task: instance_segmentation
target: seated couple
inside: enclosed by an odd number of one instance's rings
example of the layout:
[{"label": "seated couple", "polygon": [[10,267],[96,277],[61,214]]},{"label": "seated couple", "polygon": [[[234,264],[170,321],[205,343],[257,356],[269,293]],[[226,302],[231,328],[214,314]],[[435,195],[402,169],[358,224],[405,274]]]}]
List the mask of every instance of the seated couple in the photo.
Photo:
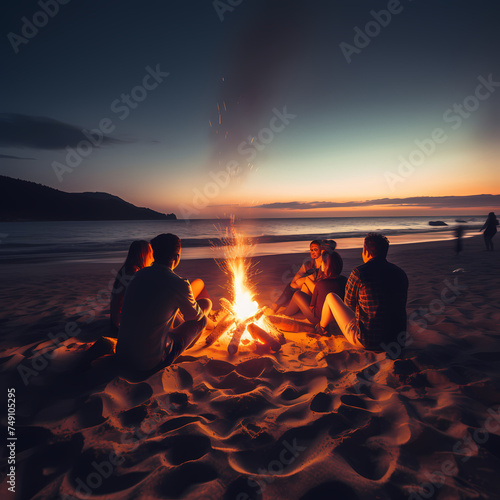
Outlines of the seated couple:
[{"label": "seated couple", "polygon": [[[310,307],[310,313],[305,316],[310,322],[317,325],[317,331],[326,333],[326,328],[332,321],[336,322],[346,339],[354,346],[371,350],[382,351],[385,343],[396,341],[400,342],[399,334],[406,331],[406,307],[408,287],[408,279],[404,271],[386,260],[390,241],[385,236],[375,233],[369,233],[365,238],[362,252],[363,264],[353,269],[345,286],[345,298],[342,291],[329,290],[330,284],[321,286],[321,296],[318,288],[315,300],[314,307]],[[324,256],[329,252],[324,252],[322,258],[323,275],[331,268],[330,277],[324,281],[332,280],[341,285],[342,260],[334,251],[330,257]],[[287,309],[293,311],[293,301],[304,313],[308,299],[297,291]],[[321,278],[316,282],[315,291],[321,283]],[[318,300],[324,302],[318,308]],[[327,265],[328,259],[332,263]]]},{"label": "seated couple", "polygon": [[[314,286],[320,272],[322,264],[322,256],[325,251],[331,253],[335,250],[336,242],[332,240],[313,240],[310,244],[310,253],[311,259],[304,262],[292,280],[290,284],[286,286],[283,292],[276,302],[272,304],[271,308],[274,312],[278,312],[280,308],[288,306],[294,295],[297,291],[301,291],[309,296],[313,294]],[[340,268],[339,275],[342,270]]]},{"label": "seated couple", "polygon": [[[170,365],[183,351],[194,345],[209,322],[207,316],[211,309],[212,303],[201,280],[194,280],[191,284],[177,275],[174,270],[180,262],[181,254],[181,240],[174,234],[161,234],[151,241],[152,254],[154,261],[151,266],[145,266],[132,276],[128,276],[119,323],[118,341],[116,347],[116,355],[121,362],[139,371],[148,371]],[[126,271],[120,270],[117,277],[126,275]]]}]

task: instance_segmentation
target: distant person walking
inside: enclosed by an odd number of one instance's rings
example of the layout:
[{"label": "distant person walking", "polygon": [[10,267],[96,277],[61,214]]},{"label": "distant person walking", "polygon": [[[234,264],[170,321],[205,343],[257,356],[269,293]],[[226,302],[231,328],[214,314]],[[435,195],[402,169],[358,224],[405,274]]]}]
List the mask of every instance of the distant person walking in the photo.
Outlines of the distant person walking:
[{"label": "distant person walking", "polygon": [[464,227],[460,225],[456,227],[455,232],[456,239],[455,242],[455,252],[458,257],[459,254],[463,248],[462,239],[464,232]]},{"label": "distant person walking", "polygon": [[494,213],[495,212],[490,212],[485,223],[480,231],[484,230],[484,234],[483,234],[487,251],[493,251],[494,249],[492,240],[494,236],[497,232],[497,227],[499,223]]}]

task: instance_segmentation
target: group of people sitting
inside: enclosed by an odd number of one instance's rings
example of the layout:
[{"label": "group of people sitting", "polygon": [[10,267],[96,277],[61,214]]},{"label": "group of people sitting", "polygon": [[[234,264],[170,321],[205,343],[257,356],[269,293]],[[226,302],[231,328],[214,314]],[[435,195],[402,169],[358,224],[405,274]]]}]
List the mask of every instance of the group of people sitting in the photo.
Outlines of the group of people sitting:
[{"label": "group of people sitting", "polygon": [[313,240],[310,245],[311,260],[306,261],[276,302],[272,306],[273,312],[279,312],[284,307],[283,314],[291,316],[301,311],[307,321],[314,325],[317,333],[324,335],[330,335],[330,327],[337,325],[344,337],[354,346],[371,350],[381,351],[386,344],[396,341],[401,342],[401,335],[406,333],[406,307],[408,288],[408,279],[404,271],[386,260],[390,242],[384,235],[370,232],[365,238],[362,252],[363,264],[353,269],[348,279],[341,274],[343,269],[343,259],[335,249],[335,243],[331,240]]},{"label": "group of people sitting", "polygon": [[[213,304],[201,279],[190,282],[178,276],[174,271],[181,259],[181,240],[174,234],[161,234],[150,242],[136,240],[130,247],[126,261],[117,274],[111,298],[110,319],[118,338],[116,352],[119,359],[128,366],[141,371],[148,371],[170,365],[185,350],[194,345],[204,330],[214,326],[208,316]],[[343,261],[333,240],[313,240],[310,245],[311,259],[306,261],[275,303],[271,307],[272,311],[292,316],[300,311],[320,335],[329,335],[329,325],[336,324],[347,340],[354,346],[382,352],[384,344],[396,341],[406,330],[406,308],[408,280],[403,270],[386,260],[389,242],[385,236],[372,232],[365,237],[362,255],[364,264],[354,268],[348,279],[342,275]]]}]

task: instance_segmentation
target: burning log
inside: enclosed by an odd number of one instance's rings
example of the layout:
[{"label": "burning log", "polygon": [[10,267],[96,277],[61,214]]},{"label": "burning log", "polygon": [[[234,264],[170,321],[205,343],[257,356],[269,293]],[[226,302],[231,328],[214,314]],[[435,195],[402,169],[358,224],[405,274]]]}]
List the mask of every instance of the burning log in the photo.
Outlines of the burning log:
[{"label": "burning log", "polygon": [[238,350],[242,334],[243,334],[245,330],[247,325],[244,323],[240,323],[236,328],[232,338],[228,346],[228,351],[230,355],[235,355]]},{"label": "burning log", "polygon": [[212,331],[206,338],[206,346],[210,346],[220,338],[223,334],[227,332],[232,325],[233,325],[235,320],[233,315],[229,314],[228,312],[224,310],[221,315],[221,317],[218,323]]},{"label": "burning log", "polygon": [[313,333],[315,330],[313,325],[300,321],[295,320],[282,316],[268,316],[269,321],[273,323],[275,327],[279,327],[282,331],[298,333],[301,332],[309,332]]},{"label": "burning log", "polygon": [[260,327],[254,323],[248,324],[248,331],[254,338],[259,340],[265,344],[269,347],[271,351],[276,352],[281,349],[281,343],[277,340],[270,334]]},{"label": "burning log", "polygon": [[286,339],[283,333],[278,328],[273,325],[271,321],[270,322],[266,316],[265,321],[266,327],[267,327],[270,333],[274,335],[274,337],[278,340],[281,345],[283,345],[286,343]]},{"label": "burning log", "polygon": [[219,299],[219,303],[223,309],[224,310],[229,314],[233,315],[235,314],[234,311],[233,305],[229,300],[224,297],[222,297]]},{"label": "burning log", "polygon": [[240,342],[241,337],[244,332],[246,328],[249,324],[259,320],[262,316],[266,307],[262,307],[253,315],[243,321],[239,322],[231,340],[228,346],[228,351],[230,355],[234,355],[238,350]]}]

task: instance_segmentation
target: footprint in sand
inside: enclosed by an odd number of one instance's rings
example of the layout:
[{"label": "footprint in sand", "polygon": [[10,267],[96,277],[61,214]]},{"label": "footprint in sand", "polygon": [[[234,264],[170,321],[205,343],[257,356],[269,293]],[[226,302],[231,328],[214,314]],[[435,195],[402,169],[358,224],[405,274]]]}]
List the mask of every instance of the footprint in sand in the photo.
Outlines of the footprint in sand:
[{"label": "footprint in sand", "polygon": [[318,412],[323,413],[330,411],[333,399],[332,396],[323,392],[319,392],[319,393],[315,395],[310,405],[310,409],[314,412]]},{"label": "footprint in sand", "polygon": [[167,438],[162,442],[168,449],[166,456],[170,463],[174,465],[180,465],[186,462],[198,460],[212,450],[210,439],[206,436],[197,434],[179,435]]},{"label": "footprint in sand", "polygon": [[394,461],[392,455],[384,449],[371,445],[353,443],[351,439],[347,439],[334,449],[331,453],[339,455],[346,460],[349,465],[362,477],[375,481],[380,480],[388,471]]},{"label": "footprint in sand", "polygon": [[138,427],[141,423],[146,417],[147,413],[147,408],[143,405],[141,405],[120,413],[118,417],[122,425],[126,427]]},{"label": "footprint in sand", "polygon": [[91,495],[108,495],[128,489],[142,481],[150,472],[133,472],[121,474],[120,470],[123,457],[117,456],[112,449],[108,450],[96,450],[91,448],[83,452],[79,457],[69,473],[68,478],[71,485],[79,495],[85,495],[86,498]]}]

